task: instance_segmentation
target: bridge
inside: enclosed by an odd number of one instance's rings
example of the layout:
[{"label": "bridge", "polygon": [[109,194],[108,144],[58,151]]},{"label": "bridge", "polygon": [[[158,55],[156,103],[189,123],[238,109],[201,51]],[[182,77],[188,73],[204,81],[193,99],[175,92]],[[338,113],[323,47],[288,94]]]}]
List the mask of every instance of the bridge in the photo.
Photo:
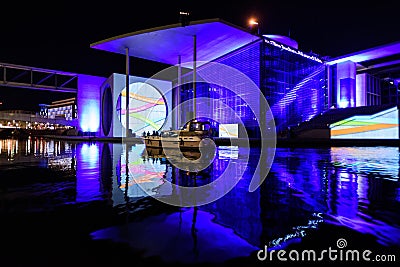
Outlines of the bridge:
[{"label": "bridge", "polygon": [[61,92],[72,93],[77,93],[78,83],[78,74],[39,68],[4,63],[0,63],[0,86],[23,88],[39,90],[44,90]]},{"label": "bridge", "polygon": [[[66,93],[78,93],[78,74],[74,73],[46,69],[5,63],[0,63],[0,86],[12,88],[21,88],[37,90],[43,90]],[[26,112],[8,111],[0,111],[0,121],[16,121],[34,123],[55,124],[67,126],[78,127],[78,119],[68,120],[62,117],[52,118],[47,118],[40,115]]]}]

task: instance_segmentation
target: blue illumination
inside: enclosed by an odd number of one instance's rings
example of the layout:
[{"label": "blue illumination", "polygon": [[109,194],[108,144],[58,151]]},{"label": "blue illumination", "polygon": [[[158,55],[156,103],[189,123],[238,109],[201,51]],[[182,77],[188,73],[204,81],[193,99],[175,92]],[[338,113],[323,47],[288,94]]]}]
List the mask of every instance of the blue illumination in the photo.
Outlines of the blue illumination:
[{"label": "blue illumination", "polygon": [[79,121],[80,126],[83,132],[97,132],[99,128],[100,122],[100,113],[99,104],[97,100],[86,100],[81,108],[83,109]]},{"label": "blue illumination", "polygon": [[394,55],[392,54],[397,54],[400,49],[400,41],[399,43],[398,41],[393,43],[387,44],[373,48],[372,48],[346,55],[335,58],[327,62],[327,64],[332,65],[348,61],[350,61],[358,63],[369,60],[372,60],[389,56]]},{"label": "blue illumination", "polygon": [[93,48],[121,54],[125,54],[125,47],[134,47],[128,51],[131,56],[173,65],[177,64],[179,54],[182,62],[189,62],[193,60],[193,35],[197,35],[197,59],[199,63],[204,62],[208,62],[237,49],[258,39],[258,37],[231,25],[219,19],[212,19],[208,20],[191,21],[189,26],[181,27],[181,24],[168,25],[154,29],[149,29],[111,38],[92,44],[91,47]]},{"label": "blue illumination", "polygon": [[215,215],[195,208],[190,209],[184,210],[180,213],[176,212],[171,214],[150,216],[138,222],[131,222],[123,226],[116,226],[103,229],[91,233],[92,238],[96,240],[107,239],[117,242],[130,243],[136,242],[139,247],[143,252],[143,257],[159,257],[162,261],[167,263],[204,264],[212,262],[223,262],[236,257],[246,257],[258,249],[257,247],[252,245],[235,233],[232,229],[222,226],[215,222]]},{"label": "blue illumination", "polygon": [[[310,119],[327,109],[328,105],[326,97],[327,93],[325,65],[320,61],[314,58],[306,57],[304,53],[294,53],[292,49],[282,49],[274,43],[260,41],[253,43],[219,58],[215,61],[234,68],[247,76],[260,88],[267,100],[273,114],[277,131],[285,130],[288,126],[297,124]],[[197,84],[197,97],[204,97],[217,99],[222,103],[234,109],[245,125],[250,137],[258,137],[258,123],[255,116],[260,110],[259,98],[255,96],[259,93],[250,90],[234,77],[230,77],[235,89],[235,93],[221,86],[204,83]],[[231,117],[225,116],[220,106],[214,106],[212,110],[220,123],[235,123]],[[185,84],[181,97],[181,101],[187,101],[193,97],[191,84]],[[209,113],[210,107],[197,103],[197,113]],[[204,65],[198,69],[198,73],[201,77],[206,69],[211,74],[213,70]],[[223,77],[228,75],[220,70],[214,71]],[[248,107],[248,103],[257,108],[252,110]],[[188,78],[183,76],[184,81]]]},{"label": "blue illumination", "polygon": [[[259,94],[258,88],[260,85],[260,53],[261,41],[245,46],[240,49],[218,58],[215,62],[229,66],[230,68],[220,68],[214,64],[204,65],[198,69],[198,75],[210,81],[216,81],[220,83],[216,84],[202,83],[197,83],[196,88],[196,93],[198,98],[203,97],[219,100],[214,103],[212,108],[197,101],[197,115],[207,117],[211,110],[214,119],[220,123],[228,124],[237,123],[237,118],[233,117],[224,107],[230,107],[241,120],[248,130],[249,137],[255,137],[257,133],[259,125],[256,119],[256,115],[259,115],[260,109],[260,103],[259,98],[253,96]],[[193,93],[192,84],[186,82],[192,80],[191,72],[183,78],[183,91],[181,95],[181,101],[183,102],[193,98]],[[231,68],[239,71],[243,76],[236,74]],[[230,77],[226,80],[222,77]]]},{"label": "blue illumination", "polygon": [[265,65],[261,72],[264,79],[262,86],[266,97],[268,101],[275,119],[276,128],[278,132],[286,130],[289,126],[296,125],[302,122],[310,119],[324,111],[327,107],[325,96],[328,93],[325,85],[325,65],[314,57],[309,57],[297,50],[289,49],[281,49],[281,45],[277,45],[271,41],[265,43],[263,54]]},{"label": "blue illumination", "polygon": [[[267,37],[264,41],[268,44],[278,47],[280,49],[288,51],[295,54],[300,55],[309,59],[315,60],[316,61],[320,63],[322,63],[322,60],[321,60],[315,56],[313,56],[306,54],[299,50],[298,51],[296,47],[291,48],[291,46],[287,46],[280,43],[275,42],[275,41],[268,38],[268,34],[264,36]],[[290,40],[292,45],[296,45],[296,42],[286,37],[286,40]]]},{"label": "blue illumination", "polygon": [[340,108],[355,107],[356,103],[356,66],[354,62],[349,61],[337,64],[337,82],[336,80],[337,88],[337,94],[338,104]]},{"label": "blue illumination", "polygon": [[99,144],[94,143],[90,144],[86,143],[82,143],[77,145],[77,152],[76,156],[77,160],[76,173],[76,193],[77,191],[76,200],[78,202],[85,202],[94,200],[101,199],[100,188],[100,181],[98,178],[100,174],[100,151]]},{"label": "blue illumination", "polygon": [[106,79],[101,77],[92,76],[86,75],[79,75],[78,80],[78,97],[77,95],[78,110],[79,130],[86,132],[98,133],[100,126],[100,109],[101,105],[100,96],[100,88]]},{"label": "blue illumination", "polygon": [[[321,247],[334,246],[338,236],[346,239],[350,249],[371,248],[390,251],[399,248],[400,227],[398,223],[399,213],[399,147],[372,147],[278,148],[270,171],[262,186],[252,193],[248,192],[248,185],[258,161],[260,148],[219,147],[217,156],[208,170],[196,179],[173,166],[154,152],[154,158],[143,156],[143,146],[128,146],[118,143],[73,143],[32,138],[30,141],[5,139],[0,144],[0,154],[5,160],[11,157],[19,177],[32,180],[32,165],[55,170],[62,175],[54,179],[52,175],[41,177],[41,182],[28,185],[11,185],[11,190],[2,192],[5,211],[21,214],[47,213],[55,208],[62,215],[68,216],[72,208],[82,214],[118,214],[109,223],[110,228],[98,228],[91,234],[80,230],[74,234],[91,236],[95,239],[108,239],[108,243],[113,246],[115,241],[131,245],[134,253],[142,253],[141,259],[150,256],[174,264],[192,263],[223,261],[235,262],[239,257],[250,255],[244,262],[253,261],[256,251],[266,245],[272,249],[286,249],[294,242],[304,242],[295,247],[302,248],[314,243]],[[204,183],[211,179],[217,179],[227,168],[230,161],[235,164],[237,173],[232,172],[232,178],[244,172],[235,188],[222,198],[212,203],[194,208],[167,207],[163,204],[120,187],[124,182],[125,152],[129,154],[129,182],[136,181],[149,184],[150,193],[158,193],[164,197],[181,193],[173,187],[167,192],[156,186],[166,178],[178,184],[192,186],[194,181]],[[122,225],[120,219],[131,215],[138,219]],[[53,245],[57,247],[66,241],[61,235]],[[4,177],[12,169],[2,168],[0,177]],[[250,161],[242,160],[246,154],[251,155]],[[42,232],[48,235],[55,231]],[[72,174],[76,170],[76,181]],[[36,160],[27,162],[31,157]],[[137,187],[132,183],[131,189]]]}]

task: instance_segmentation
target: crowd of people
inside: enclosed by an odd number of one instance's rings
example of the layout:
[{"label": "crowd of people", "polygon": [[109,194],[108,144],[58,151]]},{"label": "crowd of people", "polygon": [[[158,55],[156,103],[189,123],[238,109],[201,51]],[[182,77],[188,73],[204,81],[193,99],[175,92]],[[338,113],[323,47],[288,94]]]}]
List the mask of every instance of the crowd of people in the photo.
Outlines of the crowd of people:
[{"label": "crowd of people", "polygon": [[159,136],[160,135],[158,131],[153,130],[153,131],[151,134],[149,130],[146,134],[146,132],[145,130],[142,134],[143,137],[148,136]]}]

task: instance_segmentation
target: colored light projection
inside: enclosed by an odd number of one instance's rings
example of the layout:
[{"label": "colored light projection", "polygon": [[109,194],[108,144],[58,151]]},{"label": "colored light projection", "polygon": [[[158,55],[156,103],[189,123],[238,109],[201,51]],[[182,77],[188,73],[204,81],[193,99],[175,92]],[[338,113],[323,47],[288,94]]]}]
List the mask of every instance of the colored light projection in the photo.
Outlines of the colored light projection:
[{"label": "colored light projection", "polygon": [[238,138],[238,124],[219,124],[219,137],[226,137],[231,138],[229,137]]},{"label": "colored light projection", "polygon": [[152,196],[170,195],[172,192],[172,187],[164,186],[162,191],[157,189],[167,181],[165,180],[171,178],[166,176],[166,165],[159,159],[148,158],[144,157],[145,153],[145,145],[139,144],[132,147],[130,151],[128,151],[128,168],[126,165],[126,159],[125,150],[121,155],[117,169],[118,185],[119,189],[123,191],[127,190],[127,195],[132,198]]},{"label": "colored light projection", "polygon": [[354,116],[340,121],[330,125],[331,131],[331,138],[334,139],[399,139],[399,111],[397,107],[393,107],[384,111],[371,115]]},{"label": "colored light projection", "polygon": [[143,131],[152,133],[154,130],[156,131],[160,130],[166,121],[167,113],[167,104],[160,91],[153,86],[149,84],[141,82],[131,83],[129,87],[129,112],[126,112],[126,87],[122,90],[117,103],[117,109],[120,121],[125,128],[126,126],[126,113],[129,117],[129,129],[137,135],[142,135]]}]

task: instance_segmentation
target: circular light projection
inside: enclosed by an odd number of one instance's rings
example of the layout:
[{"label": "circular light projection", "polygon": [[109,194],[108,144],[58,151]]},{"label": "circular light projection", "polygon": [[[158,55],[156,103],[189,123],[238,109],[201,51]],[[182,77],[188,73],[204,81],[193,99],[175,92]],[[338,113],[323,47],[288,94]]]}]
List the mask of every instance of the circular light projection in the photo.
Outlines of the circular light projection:
[{"label": "circular light projection", "polygon": [[120,121],[125,128],[126,126],[126,116],[129,115],[129,129],[137,135],[142,135],[143,132],[151,132],[160,130],[166,122],[167,115],[167,104],[164,97],[158,89],[148,83],[136,82],[129,85],[129,112],[126,112],[126,101],[127,97],[126,92],[126,87],[122,90],[117,102],[117,113],[119,116]]}]

